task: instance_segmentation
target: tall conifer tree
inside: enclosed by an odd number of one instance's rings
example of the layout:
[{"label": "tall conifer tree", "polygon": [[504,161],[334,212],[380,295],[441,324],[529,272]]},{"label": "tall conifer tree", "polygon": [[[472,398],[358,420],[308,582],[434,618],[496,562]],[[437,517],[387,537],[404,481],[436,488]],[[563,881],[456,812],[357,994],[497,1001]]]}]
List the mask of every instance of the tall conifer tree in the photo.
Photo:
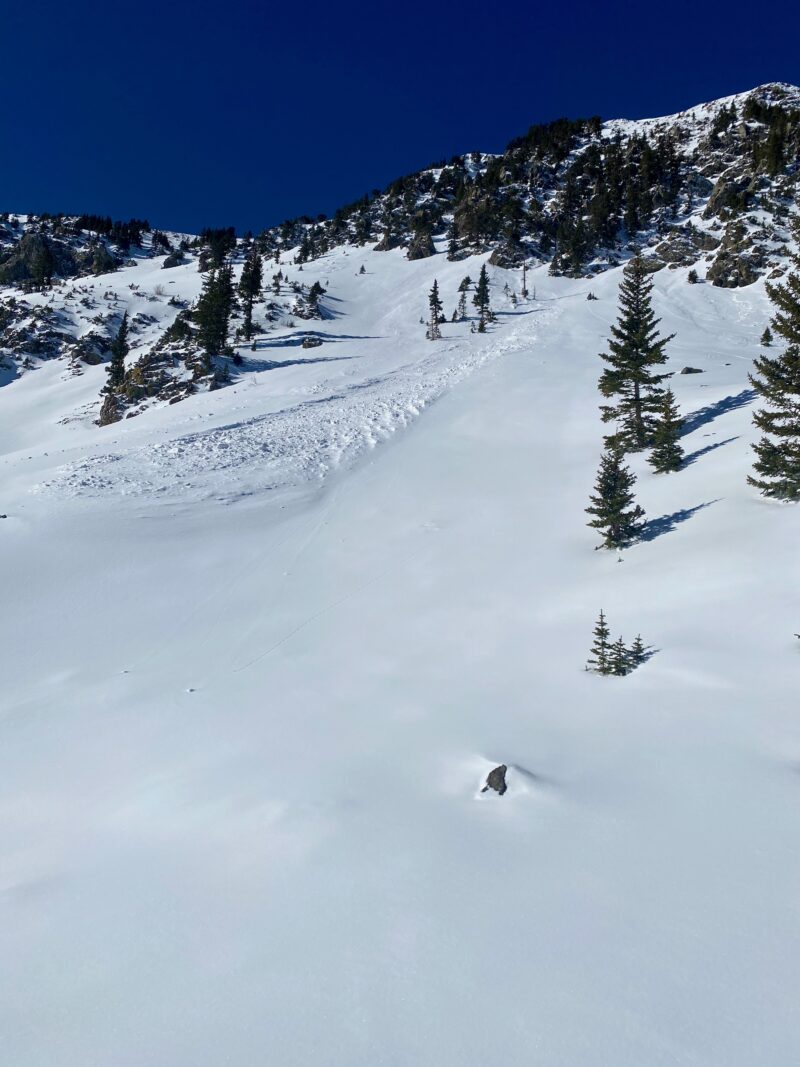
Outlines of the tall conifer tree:
[{"label": "tall conifer tree", "polygon": [[262,267],[261,258],[254,244],[248,253],[243,266],[239,287],[243,305],[243,330],[245,339],[249,341],[252,335],[252,315],[254,302],[260,297],[262,282]]},{"label": "tall conifer tree", "polygon": [[601,610],[593,632],[593,641],[587,666],[587,670],[602,674],[609,674],[609,664],[610,646],[609,642],[610,632],[603,611]]},{"label": "tall conifer tree", "polygon": [[491,318],[490,298],[488,277],[485,262],[481,268],[480,274],[473,299],[473,303],[478,310],[479,314],[479,323],[478,328],[479,332],[485,332],[486,324]]},{"label": "tall conifer tree", "polygon": [[659,321],[652,310],[653,279],[645,269],[641,256],[637,253],[625,268],[619,294],[619,316],[616,324],[611,327],[612,336],[608,344],[609,351],[601,355],[608,365],[598,382],[601,393],[616,402],[601,407],[603,421],[617,420],[619,425],[618,440],[626,451],[638,451],[649,445],[652,435],[655,411],[661,400],[660,384],[666,376],[655,371],[666,362],[664,348],[674,335],[661,338],[657,328]]},{"label": "tall conifer tree", "polygon": [[657,473],[678,471],[683,463],[684,451],[680,443],[680,438],[683,422],[679,415],[674,395],[668,388],[663,394],[660,407],[657,412],[652,439],[652,449],[648,461]]},{"label": "tall conifer tree", "polygon": [[[772,321],[775,333],[789,345],[782,354],[772,357],[765,353],[754,360],[754,374],[750,375],[751,383],[766,404],[754,413],[753,421],[763,435],[753,447],[756,454],[753,473],[747,481],[767,496],[787,500],[800,500],[800,252],[791,257],[794,267],[781,285],[767,285],[768,294],[777,310]],[[800,217],[796,217],[792,227],[794,237],[800,242]]]},{"label": "tall conifer tree", "polygon": [[229,322],[234,300],[232,273],[230,265],[226,263],[217,270],[211,269],[204,280],[203,290],[196,306],[194,318],[198,328],[198,340],[206,355],[206,366],[209,371],[211,367],[211,357],[223,351],[226,346]]},{"label": "tall conifer tree", "polygon": [[633,492],[635,477],[623,462],[623,455],[619,448],[612,443],[607,446],[600,465],[595,486],[595,492],[590,499],[590,505],[585,511],[593,517],[588,525],[600,531],[604,538],[602,547],[615,548],[622,547],[637,537],[643,528],[644,510],[635,503]]},{"label": "tall conifer tree", "polygon": [[443,319],[443,306],[439,296],[438,284],[436,279],[434,279],[433,286],[429,294],[429,319],[426,333],[426,337],[430,340],[436,340],[441,338],[440,324]]},{"label": "tall conifer tree", "polygon": [[108,372],[107,387],[109,391],[115,391],[122,387],[125,377],[125,359],[129,351],[129,345],[127,340],[128,332],[128,316],[126,311],[110,347],[111,357],[107,368]]}]

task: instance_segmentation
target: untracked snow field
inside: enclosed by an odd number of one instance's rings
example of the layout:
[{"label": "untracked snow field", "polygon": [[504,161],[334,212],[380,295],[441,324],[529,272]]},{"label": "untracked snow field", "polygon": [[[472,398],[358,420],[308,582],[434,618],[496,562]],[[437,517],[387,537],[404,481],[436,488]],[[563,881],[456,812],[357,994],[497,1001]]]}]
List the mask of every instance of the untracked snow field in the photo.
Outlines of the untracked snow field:
[{"label": "untracked snow field", "polygon": [[[656,275],[656,306],[671,341],[669,371],[691,365],[705,372],[671,379],[687,425],[685,470],[664,476],[635,456],[639,498],[650,520],[644,540],[621,555],[598,550],[584,513],[603,443],[596,385],[621,271],[586,282],[528,274],[537,296],[513,308],[502,287],[520,288],[520,275],[489,268],[499,321],[484,336],[452,323],[430,344],[419,322],[435,275],[450,317],[463,274],[477,278],[481,260],[450,263],[349,248],[307,265],[301,279],[327,281],[332,317],[319,325],[323,347],[305,351],[282,334],[267,335],[232,386],[101,429],[93,426],[104,367],[67,378],[63,364],[46,363],[0,389],[0,869],[0,1063],[5,1067],[455,1067],[483,1063],[555,1067],[792,1067],[800,1061],[800,602],[800,510],[763,500],[748,486],[753,396],[746,378],[770,309],[761,283],[739,291],[687,284],[684,268]],[[616,635],[641,636],[656,654],[628,678],[601,678],[583,670],[599,608]],[[506,795],[479,792],[488,770],[509,765]],[[188,271],[176,275],[188,297],[198,282]]]}]

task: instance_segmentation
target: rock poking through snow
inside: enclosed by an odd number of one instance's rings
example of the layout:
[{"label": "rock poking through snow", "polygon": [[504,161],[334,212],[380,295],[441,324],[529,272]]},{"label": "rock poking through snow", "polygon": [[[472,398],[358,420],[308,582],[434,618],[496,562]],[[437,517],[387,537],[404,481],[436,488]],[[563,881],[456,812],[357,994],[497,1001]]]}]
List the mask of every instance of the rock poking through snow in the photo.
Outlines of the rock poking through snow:
[{"label": "rock poking through snow", "polygon": [[507,791],[506,778],[506,773],[508,769],[506,765],[499,765],[492,770],[487,777],[486,783],[481,791],[482,793],[492,789],[496,791],[501,796]]}]

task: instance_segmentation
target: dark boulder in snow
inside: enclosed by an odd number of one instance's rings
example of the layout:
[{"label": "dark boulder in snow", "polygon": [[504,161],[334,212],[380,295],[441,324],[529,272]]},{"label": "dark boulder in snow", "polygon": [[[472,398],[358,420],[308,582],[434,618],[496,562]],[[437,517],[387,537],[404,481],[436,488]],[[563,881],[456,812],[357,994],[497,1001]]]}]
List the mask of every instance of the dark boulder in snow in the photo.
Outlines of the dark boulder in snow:
[{"label": "dark boulder in snow", "polygon": [[499,765],[492,770],[487,777],[486,782],[481,792],[485,792],[490,789],[494,790],[501,796],[505,793],[507,789],[506,781],[507,765]]}]

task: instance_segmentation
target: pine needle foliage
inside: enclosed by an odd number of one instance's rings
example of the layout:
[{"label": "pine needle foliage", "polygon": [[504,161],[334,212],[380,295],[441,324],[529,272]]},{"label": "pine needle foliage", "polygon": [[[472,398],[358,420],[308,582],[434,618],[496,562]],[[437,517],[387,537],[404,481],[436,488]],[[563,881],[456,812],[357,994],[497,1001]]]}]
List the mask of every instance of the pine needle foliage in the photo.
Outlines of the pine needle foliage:
[{"label": "pine needle foliage", "polygon": [[617,323],[612,326],[607,352],[601,354],[607,365],[598,382],[601,394],[614,402],[601,406],[603,421],[618,421],[618,438],[627,451],[638,451],[648,446],[652,437],[655,415],[662,393],[660,384],[667,377],[656,370],[666,362],[665,347],[674,335],[661,337],[657,328],[660,320],[656,318],[652,306],[653,279],[638,252],[625,267],[619,293],[619,313]]},{"label": "pine needle foliage", "polygon": [[652,451],[647,460],[657,473],[664,473],[678,471],[682,465],[684,457],[684,451],[680,443],[683,421],[680,417],[672,390],[665,390],[656,417],[652,439]]},{"label": "pine needle foliage", "polygon": [[427,340],[437,340],[441,338],[440,322],[444,321],[443,312],[443,306],[439,294],[438,284],[435,278],[429,296],[429,316],[426,334]]},{"label": "pine needle foliage", "polygon": [[633,490],[636,478],[623,461],[623,454],[618,445],[610,441],[603,455],[598,472],[594,493],[590,498],[590,505],[585,511],[593,517],[587,524],[603,534],[603,548],[621,548],[633,540],[642,532],[644,511],[635,501]]},{"label": "pine needle foliage", "polygon": [[609,661],[610,653],[610,646],[609,642],[610,632],[603,611],[601,610],[593,632],[593,641],[586,669],[590,671],[604,675],[610,673]]},{"label": "pine needle foliage", "polygon": [[117,332],[111,344],[110,350],[111,356],[108,366],[107,390],[111,391],[118,390],[123,386],[125,378],[125,359],[129,351],[128,336],[128,315],[126,310],[124,314]]},{"label": "pine needle foliage", "polygon": [[[776,309],[772,322],[775,332],[788,346],[782,353],[772,356],[764,352],[754,360],[754,373],[750,375],[750,382],[765,404],[753,414],[753,422],[763,435],[753,446],[756,456],[748,482],[768,497],[791,501],[800,500],[800,252],[792,256],[793,268],[781,285],[766,285],[769,295]],[[792,227],[795,238],[800,242],[800,217],[796,217]]]}]

